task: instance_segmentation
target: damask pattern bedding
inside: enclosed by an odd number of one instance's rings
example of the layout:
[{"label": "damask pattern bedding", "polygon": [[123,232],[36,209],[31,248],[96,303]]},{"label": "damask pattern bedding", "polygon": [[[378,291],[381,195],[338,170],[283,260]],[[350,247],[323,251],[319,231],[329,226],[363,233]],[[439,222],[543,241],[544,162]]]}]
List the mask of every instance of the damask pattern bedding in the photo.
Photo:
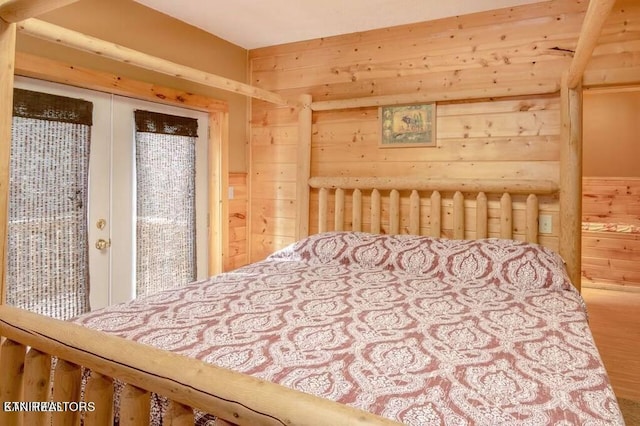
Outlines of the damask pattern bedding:
[{"label": "damask pattern bedding", "polygon": [[325,233],[306,238],[258,263],[172,291],[166,291],[84,315],[76,320],[80,324],[265,379],[282,385],[354,406],[409,425],[619,425],[624,423],[589,329],[583,300],[568,280],[560,256],[540,246],[507,240],[456,241],[424,237],[376,235],[361,233]]}]

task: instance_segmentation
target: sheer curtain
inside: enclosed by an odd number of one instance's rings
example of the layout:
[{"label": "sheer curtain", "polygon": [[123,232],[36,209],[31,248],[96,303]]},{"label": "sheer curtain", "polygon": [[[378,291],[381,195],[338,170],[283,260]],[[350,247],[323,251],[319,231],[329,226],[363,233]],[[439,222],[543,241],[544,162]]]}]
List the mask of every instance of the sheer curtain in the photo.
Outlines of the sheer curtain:
[{"label": "sheer curtain", "polygon": [[195,170],[197,127],[196,119],[138,110],[135,114],[136,128],[136,207],[137,211],[136,240],[136,292],[138,296],[186,284],[196,279],[195,179]]},{"label": "sheer curtain", "polygon": [[61,319],[67,319],[89,310],[89,290],[87,208],[90,133],[93,105],[86,101],[19,89],[15,89],[10,168],[7,280],[7,303],[42,314]]}]

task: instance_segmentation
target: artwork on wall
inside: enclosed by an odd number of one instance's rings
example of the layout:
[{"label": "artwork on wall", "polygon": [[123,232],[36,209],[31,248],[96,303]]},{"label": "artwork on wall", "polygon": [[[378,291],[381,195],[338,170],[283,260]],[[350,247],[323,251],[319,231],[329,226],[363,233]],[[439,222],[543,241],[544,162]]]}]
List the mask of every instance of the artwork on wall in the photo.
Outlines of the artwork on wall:
[{"label": "artwork on wall", "polygon": [[398,106],[388,106],[380,107],[379,112],[381,127],[381,132],[380,147],[386,147],[430,146],[436,147],[436,133],[435,129],[436,121],[436,106],[434,102],[429,104]]}]

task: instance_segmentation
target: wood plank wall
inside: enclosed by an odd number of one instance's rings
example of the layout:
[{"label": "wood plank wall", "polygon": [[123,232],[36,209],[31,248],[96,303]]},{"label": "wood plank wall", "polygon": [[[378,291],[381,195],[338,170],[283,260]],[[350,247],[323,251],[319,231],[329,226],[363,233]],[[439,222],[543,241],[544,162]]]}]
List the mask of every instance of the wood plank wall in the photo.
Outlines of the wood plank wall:
[{"label": "wood plank wall", "polygon": [[229,173],[229,183],[230,193],[233,192],[233,197],[229,201],[229,215],[228,219],[229,245],[227,249],[223,267],[226,272],[248,264],[247,241],[248,234],[247,229],[248,205],[248,196],[247,177],[247,173]]},{"label": "wood plank wall", "polygon": [[[582,231],[582,270],[583,280],[587,285],[616,284],[640,290],[640,234],[604,232],[592,232]],[[583,222],[610,223],[633,225],[640,228],[640,178],[628,178],[584,177],[583,182]]]},{"label": "wood plank wall", "polygon": [[[587,5],[586,1],[560,0],[417,24],[258,49],[250,51],[251,83],[294,99],[307,92],[317,101],[395,94],[448,90],[465,93],[489,87],[514,88],[559,84],[561,75],[570,63]],[[365,176],[404,175],[423,177],[559,179],[559,150],[560,116],[558,95],[548,95],[437,104],[437,148],[378,148],[378,108],[364,108],[313,113],[311,175]],[[250,261],[257,261],[295,239],[297,109],[292,107],[280,108],[258,101],[252,101],[250,154],[251,210]],[[621,0],[605,27],[605,42],[598,47],[598,61],[589,70],[591,80],[601,83],[623,75],[630,70],[640,70],[640,5],[632,0]],[[558,205],[556,198],[539,200],[542,213],[552,215],[554,230],[541,242],[557,247]],[[516,212],[515,229],[523,229]],[[607,72],[608,68],[618,70],[613,78]],[[312,194],[312,203],[317,203],[317,194]]]}]

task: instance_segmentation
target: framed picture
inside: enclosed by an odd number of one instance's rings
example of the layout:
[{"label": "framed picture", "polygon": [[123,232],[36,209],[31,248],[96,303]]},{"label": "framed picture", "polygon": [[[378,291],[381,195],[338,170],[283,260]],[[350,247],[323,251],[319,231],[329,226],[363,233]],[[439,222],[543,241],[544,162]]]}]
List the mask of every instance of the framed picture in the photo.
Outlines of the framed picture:
[{"label": "framed picture", "polygon": [[390,106],[380,107],[379,112],[381,132],[380,147],[387,147],[430,146],[436,147],[436,118],[435,103],[400,106]]}]

